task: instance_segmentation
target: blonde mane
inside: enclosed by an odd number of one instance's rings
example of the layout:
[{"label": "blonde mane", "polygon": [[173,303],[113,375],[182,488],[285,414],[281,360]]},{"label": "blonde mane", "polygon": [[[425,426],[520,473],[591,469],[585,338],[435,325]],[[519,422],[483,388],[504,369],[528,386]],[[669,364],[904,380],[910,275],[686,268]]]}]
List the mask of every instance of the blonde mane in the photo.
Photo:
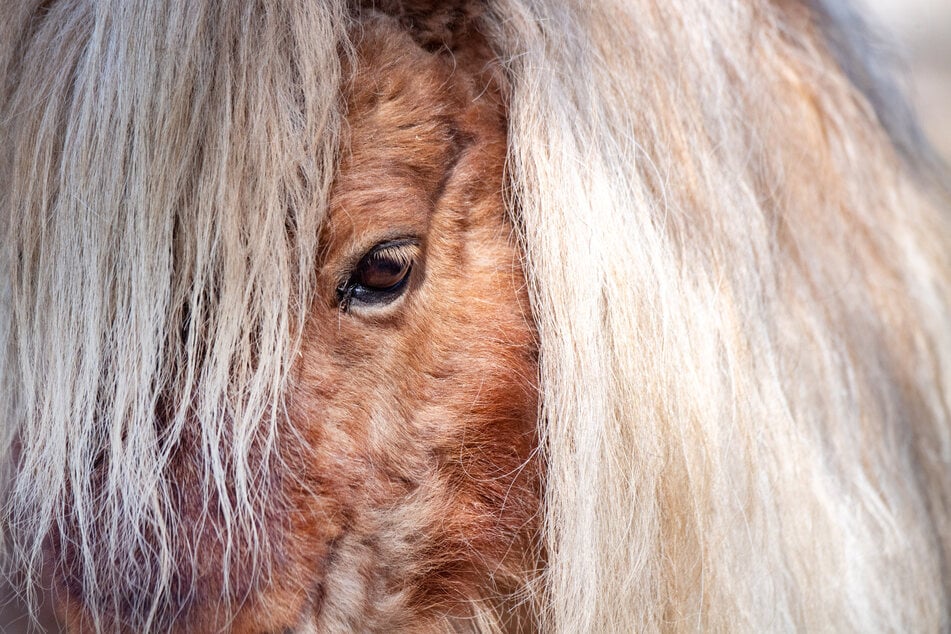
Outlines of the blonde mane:
[{"label": "blonde mane", "polygon": [[951,391],[949,220],[901,162],[868,102],[836,66],[804,7],[791,3],[677,2],[569,9],[505,6],[506,25],[524,48],[513,60],[512,165],[541,345],[548,557],[548,619],[554,631],[737,630],[938,630],[949,626],[946,569],[951,455],[947,396]]},{"label": "blonde mane", "polygon": [[[568,3],[495,0],[479,20],[508,78],[510,210],[519,231],[540,345],[541,441],[545,475],[542,540],[545,562],[534,607],[545,631],[767,630],[930,631],[951,628],[948,567],[951,541],[951,231],[948,198],[900,142],[916,136],[905,120],[886,128],[877,86],[850,79],[810,3],[758,0],[725,4],[694,0]],[[93,604],[109,608],[107,588],[117,579],[147,579],[149,620],[168,596],[176,518],[168,516],[174,486],[165,473],[174,450],[187,436],[203,453],[207,503],[225,518],[228,544],[268,548],[258,517],[284,391],[312,290],[318,236],[334,171],[350,11],[340,2],[230,3],[59,0],[13,3],[0,33],[0,280],[0,369],[0,449],[4,481],[3,549],[10,568],[37,580],[48,535],[75,526]],[[107,516],[114,568],[96,566],[89,551],[94,516]],[[491,616],[477,613],[471,627],[493,629]],[[92,486],[94,468],[107,464],[100,490]],[[149,561],[122,557],[128,551],[152,553]]]},{"label": "blonde mane", "polygon": [[[10,487],[7,524],[17,530],[10,548],[21,570],[39,570],[43,535],[69,521],[82,539],[75,547],[86,556],[84,587],[102,589],[91,603],[99,605],[114,580],[145,578],[142,601],[157,606],[169,591],[170,543],[179,527],[167,511],[175,491],[163,473],[185,433],[194,434],[204,456],[207,494],[225,519],[228,543],[255,543],[264,538],[257,525],[259,500],[266,496],[266,458],[254,464],[249,457],[268,454],[274,417],[281,414],[281,391],[295,351],[301,307],[308,304],[318,231],[334,171],[340,70],[338,44],[347,25],[342,9],[329,3],[298,2],[266,10],[254,4],[124,2],[20,3],[9,17],[0,49],[0,67],[6,82],[0,118],[6,151],[0,165],[4,279],[12,280],[12,298],[0,308],[10,354],[4,359],[4,457],[18,456],[19,466]],[[112,517],[107,541],[115,563],[111,570],[98,570],[89,553],[95,515]],[[104,460],[108,468],[102,493],[92,494],[93,469]],[[149,552],[151,561],[129,560],[127,552]],[[168,423],[160,428],[155,422],[159,409]]]}]

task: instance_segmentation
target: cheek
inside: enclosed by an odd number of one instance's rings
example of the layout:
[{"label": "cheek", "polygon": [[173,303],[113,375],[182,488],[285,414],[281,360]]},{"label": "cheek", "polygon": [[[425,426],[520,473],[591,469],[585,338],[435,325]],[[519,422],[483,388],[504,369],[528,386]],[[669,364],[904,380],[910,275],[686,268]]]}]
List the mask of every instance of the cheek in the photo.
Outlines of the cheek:
[{"label": "cheek", "polygon": [[300,441],[290,460],[301,484],[289,496],[297,518],[294,542],[320,554],[325,611],[345,593],[348,603],[361,602],[366,610],[398,603],[420,611],[478,595],[490,576],[504,577],[501,571],[511,568],[513,577],[530,566],[533,523],[538,504],[538,473],[534,461],[536,404],[535,381],[537,360],[522,276],[514,251],[506,244],[493,244],[462,276],[433,262],[420,293],[395,322],[371,325],[329,309],[313,316],[302,351],[291,400],[291,422]]}]

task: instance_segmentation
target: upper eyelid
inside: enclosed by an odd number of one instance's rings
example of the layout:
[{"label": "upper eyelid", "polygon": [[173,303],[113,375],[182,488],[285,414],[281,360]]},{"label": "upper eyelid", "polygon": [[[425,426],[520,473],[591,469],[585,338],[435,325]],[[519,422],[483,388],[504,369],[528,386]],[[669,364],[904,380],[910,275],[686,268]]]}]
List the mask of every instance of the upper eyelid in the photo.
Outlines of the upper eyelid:
[{"label": "upper eyelid", "polygon": [[373,246],[364,256],[373,254],[385,251],[401,249],[410,247],[414,248],[418,248],[419,244],[419,240],[415,238],[398,238],[398,239],[383,241]]}]

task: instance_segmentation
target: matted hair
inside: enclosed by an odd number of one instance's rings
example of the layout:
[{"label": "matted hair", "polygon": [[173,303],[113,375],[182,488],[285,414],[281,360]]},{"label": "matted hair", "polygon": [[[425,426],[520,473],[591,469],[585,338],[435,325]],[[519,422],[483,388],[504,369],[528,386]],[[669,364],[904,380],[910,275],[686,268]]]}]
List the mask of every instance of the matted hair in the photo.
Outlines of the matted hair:
[{"label": "matted hair", "polygon": [[[861,31],[833,2],[638,0],[624,3],[494,0],[479,21],[508,73],[511,210],[520,234],[540,347],[545,565],[537,607],[545,631],[750,630],[941,630],[951,626],[947,574],[951,525],[951,238],[947,194],[933,183],[912,123],[870,66],[858,66]],[[0,318],[2,445],[6,476],[5,549],[15,569],[38,572],[48,531],[75,526],[89,589],[127,578],[148,579],[152,593],[140,599],[155,611],[168,591],[175,523],[168,513],[174,485],[162,472],[185,432],[198,435],[209,499],[221,508],[230,543],[252,545],[265,538],[256,521],[285,384],[311,291],[317,237],[335,164],[342,57],[348,52],[348,7],[328,1],[219,3],[137,0],[15,2],[0,26],[0,257]],[[106,516],[114,568],[95,566],[89,548],[94,515]],[[107,464],[105,481],[93,483],[95,465]]]}]

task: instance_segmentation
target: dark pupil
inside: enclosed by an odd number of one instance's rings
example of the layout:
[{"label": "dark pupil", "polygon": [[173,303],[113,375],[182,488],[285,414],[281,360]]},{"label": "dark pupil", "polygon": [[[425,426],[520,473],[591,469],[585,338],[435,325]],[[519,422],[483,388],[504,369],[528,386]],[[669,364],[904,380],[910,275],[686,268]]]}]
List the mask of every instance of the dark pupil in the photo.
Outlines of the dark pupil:
[{"label": "dark pupil", "polygon": [[368,289],[386,290],[400,283],[409,268],[409,263],[401,260],[379,255],[368,257],[359,265],[355,281],[361,286]]}]

